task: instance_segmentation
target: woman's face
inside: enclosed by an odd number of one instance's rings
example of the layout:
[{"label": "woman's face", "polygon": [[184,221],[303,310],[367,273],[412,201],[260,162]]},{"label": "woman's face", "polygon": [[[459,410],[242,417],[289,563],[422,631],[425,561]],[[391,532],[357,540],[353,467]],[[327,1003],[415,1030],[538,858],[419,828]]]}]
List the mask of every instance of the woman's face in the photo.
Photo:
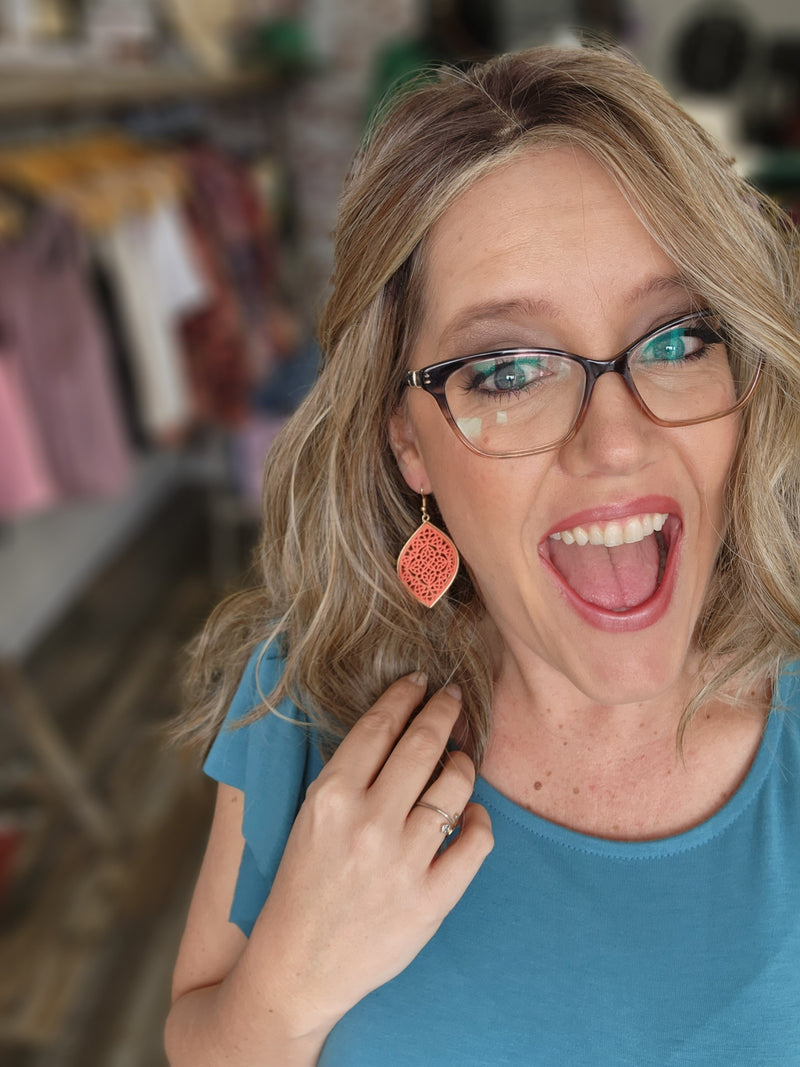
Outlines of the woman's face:
[{"label": "woman's face", "polygon": [[[432,396],[413,388],[390,424],[391,444],[409,487],[433,494],[506,649],[519,662],[534,662],[566,679],[587,697],[609,705],[654,698],[682,682],[695,626],[725,525],[724,489],[737,442],[738,416],[687,427],[659,428],[641,412],[619,375],[598,379],[584,422],[573,439],[551,452],[518,458],[489,458],[473,454],[451,431]],[[585,153],[566,148],[532,151],[482,179],[455,201],[433,230],[428,246],[426,304],[410,368],[492,349],[533,346],[561,349],[598,360],[612,357],[653,328],[696,308],[674,265],[650,237],[606,172]],[[573,530],[599,527],[605,544],[568,544]],[[611,547],[617,527],[633,529],[634,543]],[[647,532],[652,515],[667,516],[661,536]]]}]

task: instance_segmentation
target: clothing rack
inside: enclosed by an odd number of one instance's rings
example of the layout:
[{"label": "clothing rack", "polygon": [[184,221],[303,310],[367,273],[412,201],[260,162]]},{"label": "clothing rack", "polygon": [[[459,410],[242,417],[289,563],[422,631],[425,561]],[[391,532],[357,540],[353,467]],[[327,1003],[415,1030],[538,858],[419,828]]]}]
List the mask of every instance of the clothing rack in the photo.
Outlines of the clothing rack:
[{"label": "clothing rack", "polygon": [[[27,675],[25,661],[86,588],[147,523],[169,496],[186,484],[203,484],[211,495],[222,481],[218,460],[209,450],[194,451],[176,443],[165,447],[163,441],[135,455],[128,487],[122,493],[59,503],[57,507],[0,524],[0,703],[54,798],[90,843],[102,849],[115,848],[121,834],[114,813],[97,793],[54,716]],[[181,170],[173,165],[168,147],[135,145],[126,134],[121,112],[126,108],[140,115],[145,106],[153,115],[162,100],[166,112],[180,99],[180,107],[188,112],[189,95],[204,101],[223,97],[231,103],[239,92],[247,104],[257,86],[263,95],[265,78],[247,76],[221,79],[173,78],[147,85],[121,79],[109,109],[120,122],[98,128],[82,120],[101,98],[83,89],[61,108],[51,80],[43,97],[34,92],[15,102],[0,90],[0,128],[12,128],[12,119],[49,109],[54,113],[68,111],[74,122],[74,137],[57,125],[51,142],[20,144],[0,136],[0,189],[6,188],[9,211],[0,221],[5,235],[16,225],[14,191],[62,202],[87,230],[101,232],[138,198],[146,202],[152,195],[170,198],[181,192]],[[119,181],[103,181],[118,163]],[[70,140],[77,146],[70,160]],[[197,113],[192,109],[191,120],[196,125]]]}]

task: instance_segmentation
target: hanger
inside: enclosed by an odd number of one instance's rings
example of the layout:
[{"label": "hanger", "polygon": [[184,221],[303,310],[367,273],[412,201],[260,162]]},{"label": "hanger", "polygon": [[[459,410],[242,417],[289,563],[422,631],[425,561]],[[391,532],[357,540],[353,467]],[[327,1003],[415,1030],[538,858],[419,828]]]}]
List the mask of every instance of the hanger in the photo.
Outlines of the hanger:
[{"label": "hanger", "polygon": [[161,149],[152,149],[116,131],[101,131],[56,142],[0,149],[0,183],[9,182],[27,189],[37,197],[62,204],[90,231],[100,231],[114,225],[125,215],[150,211],[162,201],[180,197],[185,189],[187,179],[175,155]]},{"label": "hanger", "polygon": [[8,242],[15,241],[21,238],[29,228],[31,221],[41,209],[41,201],[23,187],[8,181],[0,180],[0,241]]}]

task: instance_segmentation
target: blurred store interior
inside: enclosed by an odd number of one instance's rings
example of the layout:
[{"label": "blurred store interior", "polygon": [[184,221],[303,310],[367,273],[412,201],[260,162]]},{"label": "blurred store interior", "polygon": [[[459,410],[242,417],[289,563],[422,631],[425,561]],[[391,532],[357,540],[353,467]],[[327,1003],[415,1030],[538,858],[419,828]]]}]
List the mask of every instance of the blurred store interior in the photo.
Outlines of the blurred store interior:
[{"label": "blurred store interior", "polygon": [[792,0],[705,3],[693,0],[233,0],[0,0],[0,831],[0,1062],[15,1067],[164,1067],[161,1038],[174,954],[208,826],[212,794],[195,757],[168,746],[163,731],[178,710],[184,650],[215,602],[248,581],[258,522],[261,467],[270,442],[313,380],[317,364],[315,325],[328,286],[336,196],[370,110],[390,84],[432,61],[465,63],[503,49],[550,42],[576,44],[586,35],[619,41],[634,52],[727,145],[745,174],[796,213],[800,199],[800,7]]}]

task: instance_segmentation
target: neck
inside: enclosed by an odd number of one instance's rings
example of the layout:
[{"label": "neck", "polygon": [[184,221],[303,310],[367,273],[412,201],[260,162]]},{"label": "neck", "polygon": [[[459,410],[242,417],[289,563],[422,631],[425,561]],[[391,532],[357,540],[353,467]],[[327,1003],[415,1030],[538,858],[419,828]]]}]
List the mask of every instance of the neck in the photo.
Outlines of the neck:
[{"label": "neck", "polygon": [[[495,675],[495,723],[497,732],[507,728],[519,738],[534,735],[538,738],[552,737],[563,746],[564,739],[577,750],[620,753],[640,751],[645,736],[649,746],[654,738],[667,739],[674,749],[681,719],[686,708],[702,686],[697,656],[688,657],[682,671],[665,685],[654,686],[652,694],[633,702],[602,703],[584,693],[557,669],[526,649],[518,649],[511,643],[503,646],[497,657]],[[623,680],[619,686],[622,691],[628,690]]]},{"label": "neck", "polygon": [[515,802],[552,821],[595,836],[646,839],[680,832],[708,817],[728,799],[744,778],[757,750],[770,697],[765,686],[736,707],[718,699],[701,708],[687,728],[682,749],[678,748],[678,728],[685,708],[699,688],[700,678],[689,669],[667,690],[645,701],[609,707],[588,699],[559,674],[537,660],[522,660],[507,654],[502,657],[495,685],[492,739],[482,772],[485,778]]}]

